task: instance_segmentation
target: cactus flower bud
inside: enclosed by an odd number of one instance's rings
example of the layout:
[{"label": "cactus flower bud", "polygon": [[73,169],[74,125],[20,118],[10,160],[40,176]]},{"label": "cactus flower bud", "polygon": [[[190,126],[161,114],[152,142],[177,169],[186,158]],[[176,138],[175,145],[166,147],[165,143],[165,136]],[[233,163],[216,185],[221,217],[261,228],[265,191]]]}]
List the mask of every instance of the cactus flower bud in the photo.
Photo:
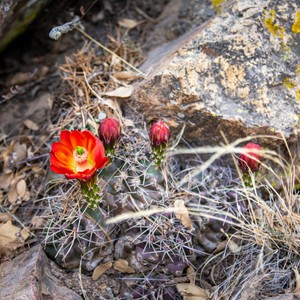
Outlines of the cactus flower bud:
[{"label": "cactus flower bud", "polygon": [[150,140],[152,147],[155,147],[166,146],[169,141],[170,137],[170,130],[166,123],[164,123],[161,119],[154,124],[152,126],[150,129]]},{"label": "cactus flower bud", "polygon": [[152,147],[153,157],[154,157],[154,161],[156,165],[160,167],[163,160],[166,148],[170,138],[170,130],[167,124],[165,123],[161,120],[159,120],[151,126],[150,131],[149,138],[150,136],[150,143]]},{"label": "cactus flower bud", "polygon": [[98,128],[98,132],[99,138],[103,143],[106,150],[114,151],[113,150],[114,148],[118,143],[120,139],[121,131],[120,123],[117,119],[111,118],[107,118],[102,121]]},{"label": "cactus flower bud", "polygon": [[[258,144],[252,143],[248,143],[247,145],[242,148],[248,151],[248,152],[239,156],[239,164],[241,169],[243,173],[248,173],[249,169],[254,173],[258,171],[262,157],[259,153],[255,152],[261,150],[261,148]],[[249,151],[254,149],[254,152]]]}]

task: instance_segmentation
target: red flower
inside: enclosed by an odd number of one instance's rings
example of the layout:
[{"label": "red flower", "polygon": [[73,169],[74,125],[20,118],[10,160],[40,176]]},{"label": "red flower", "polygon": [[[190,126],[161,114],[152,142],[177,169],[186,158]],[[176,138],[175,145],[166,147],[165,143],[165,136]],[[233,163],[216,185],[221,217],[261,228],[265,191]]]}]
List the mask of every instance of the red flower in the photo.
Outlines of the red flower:
[{"label": "red flower", "polygon": [[151,126],[150,131],[150,141],[152,146],[167,146],[165,145],[169,142],[170,136],[170,130],[167,124],[165,123],[161,120],[160,120]]},{"label": "red flower", "polygon": [[118,143],[120,138],[121,132],[120,122],[116,119],[112,118],[105,118],[99,126],[98,130],[98,134],[100,139],[103,143],[106,149],[107,148],[112,148]]},{"label": "red flower", "polygon": [[[258,144],[252,143],[248,143],[247,145],[243,147],[243,149],[248,150],[248,152],[239,156],[239,164],[241,168],[242,172],[247,173],[249,172],[249,168],[253,173],[258,171],[262,157],[263,156],[256,152],[255,152],[257,149],[257,151],[261,150],[261,148]],[[256,150],[254,152],[249,151],[249,150]]]},{"label": "red flower", "polygon": [[50,155],[50,168],[54,173],[63,174],[69,179],[73,179],[75,178],[83,180],[88,180],[99,169],[104,167],[109,162],[109,158],[105,156],[104,148],[102,142],[89,131],[88,130],[82,131],[75,130],[71,132],[67,130],[63,130],[60,135],[60,142],[56,142],[52,144],[52,149]]}]

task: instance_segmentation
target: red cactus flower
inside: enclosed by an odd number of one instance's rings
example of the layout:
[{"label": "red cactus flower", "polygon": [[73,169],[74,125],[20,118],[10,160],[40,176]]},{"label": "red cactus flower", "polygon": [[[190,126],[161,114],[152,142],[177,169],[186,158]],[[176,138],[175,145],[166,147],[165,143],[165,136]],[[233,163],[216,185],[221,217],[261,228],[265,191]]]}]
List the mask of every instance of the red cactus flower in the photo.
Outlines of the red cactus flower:
[{"label": "red cactus flower", "polygon": [[88,130],[82,131],[75,130],[71,132],[67,130],[63,130],[60,135],[60,141],[52,144],[52,149],[50,155],[50,168],[54,173],[63,174],[69,179],[76,179],[86,180],[90,179],[97,170],[104,167],[109,162],[109,158],[105,156],[104,148],[102,142]]},{"label": "red cactus flower", "polygon": [[158,146],[166,146],[169,141],[170,137],[170,130],[167,124],[162,121],[163,120],[159,120],[151,126],[150,131],[150,139],[151,145],[155,147]]},{"label": "red cactus flower", "polygon": [[[256,152],[255,153],[256,149],[257,151],[261,150],[261,148],[258,144],[252,143],[248,143],[247,145],[243,147],[244,150],[245,148],[248,152],[239,156],[239,164],[243,173],[248,173],[250,168],[253,173],[258,171],[262,157],[263,156]],[[255,152],[248,151],[251,150],[255,150],[253,151]]]},{"label": "red cactus flower", "polygon": [[120,139],[121,131],[120,123],[117,119],[111,118],[105,118],[99,126],[98,130],[98,134],[100,139],[103,143],[106,149],[107,148],[112,148],[118,143]]}]

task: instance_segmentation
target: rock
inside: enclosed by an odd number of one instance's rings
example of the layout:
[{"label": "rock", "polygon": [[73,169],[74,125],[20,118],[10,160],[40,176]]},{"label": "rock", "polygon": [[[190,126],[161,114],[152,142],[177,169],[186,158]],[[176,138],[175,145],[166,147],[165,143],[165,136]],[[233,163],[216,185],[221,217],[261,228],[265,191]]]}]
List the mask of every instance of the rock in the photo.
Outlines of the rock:
[{"label": "rock", "polygon": [[20,34],[24,32],[29,24],[33,21],[41,10],[50,0],[35,0],[31,1],[17,0],[7,0],[0,2],[0,52],[16,37]]},{"label": "rock", "polygon": [[295,0],[287,2],[283,0],[274,1],[268,0],[241,0],[239,1],[226,1],[221,12],[200,26],[181,37],[153,51],[140,69],[149,76],[142,81],[136,84],[132,99],[139,112],[144,114],[148,122],[162,118],[171,126],[180,129],[182,123],[188,124],[183,137],[190,142],[195,142],[199,145],[212,145],[223,141],[220,131],[231,141],[247,135],[264,134],[278,135],[281,131],[290,142],[297,136],[300,92],[300,74],[299,57],[300,51],[299,34],[292,31],[292,26],[296,19],[297,5]]},{"label": "rock", "polygon": [[48,259],[41,246],[36,246],[30,250],[14,258],[13,260],[4,262],[0,266],[0,300],[14,300],[18,299],[27,300],[53,299],[58,300],[79,300],[83,299],[79,295],[67,288],[60,285],[57,279],[52,274],[48,265]]}]

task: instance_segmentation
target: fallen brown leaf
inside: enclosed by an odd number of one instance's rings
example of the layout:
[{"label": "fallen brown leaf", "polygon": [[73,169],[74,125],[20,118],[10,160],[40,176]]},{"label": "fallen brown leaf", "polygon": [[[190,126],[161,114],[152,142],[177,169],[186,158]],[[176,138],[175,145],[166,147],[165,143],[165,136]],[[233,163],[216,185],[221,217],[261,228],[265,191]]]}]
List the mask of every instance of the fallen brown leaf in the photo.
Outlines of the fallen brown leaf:
[{"label": "fallen brown leaf", "polygon": [[175,214],[176,218],[180,220],[182,224],[188,228],[192,228],[192,220],[190,219],[188,211],[185,205],[183,200],[177,200],[174,202]]},{"label": "fallen brown leaf", "polygon": [[[203,289],[193,284],[185,283],[180,283],[176,285],[178,291],[184,298],[184,300],[189,299],[206,300],[208,299],[208,295],[206,291]],[[196,298],[191,298],[191,297],[195,297]]]},{"label": "fallen brown leaf", "polygon": [[190,265],[187,269],[187,276],[191,284],[195,284],[196,278],[196,273],[193,267]]},{"label": "fallen brown leaf", "polygon": [[96,280],[109,269],[112,267],[112,262],[110,261],[105,263],[104,263],[97,266],[94,270],[92,275],[92,279],[95,280]]},{"label": "fallen brown leaf", "polygon": [[134,87],[131,85],[124,87],[120,87],[112,91],[102,93],[102,95],[109,96],[109,97],[113,97],[126,98],[131,96],[134,90]]},{"label": "fallen brown leaf", "polygon": [[138,73],[130,71],[123,71],[117,72],[117,71],[113,73],[113,76],[118,79],[122,79],[131,80],[142,77]]},{"label": "fallen brown leaf", "polygon": [[13,177],[13,173],[11,171],[10,173],[4,174],[3,173],[0,177],[0,189],[2,189],[7,190],[9,187],[12,181]]},{"label": "fallen brown leaf", "polygon": [[22,229],[22,230],[16,226],[12,224],[11,220],[10,220],[3,224],[0,224],[0,255],[2,254],[6,254],[11,252],[24,244],[24,241],[29,237],[29,233],[27,229]]},{"label": "fallen brown leaf", "polygon": [[122,27],[124,27],[129,29],[133,29],[134,28],[140,24],[141,23],[132,19],[124,18],[118,21],[118,25]]},{"label": "fallen brown leaf", "polygon": [[123,273],[135,273],[135,270],[131,267],[129,266],[128,261],[121,259],[120,259],[115,262],[114,263],[113,267],[114,269]]},{"label": "fallen brown leaf", "polygon": [[44,219],[40,216],[33,216],[31,220],[31,224],[32,224],[34,228],[42,228],[42,227],[44,224]]},{"label": "fallen brown leaf", "polygon": [[24,179],[21,179],[16,185],[16,189],[19,196],[22,198],[25,196],[26,192],[26,183]]},{"label": "fallen brown leaf", "polygon": [[36,123],[29,119],[27,119],[23,121],[23,124],[29,129],[34,130],[32,131],[36,131],[40,128],[39,127]]},{"label": "fallen brown leaf", "polygon": [[0,213],[0,223],[5,223],[10,220],[11,220],[11,218],[10,214],[6,213]]},{"label": "fallen brown leaf", "polygon": [[18,197],[18,193],[16,189],[16,186],[14,185],[12,186],[11,187],[8,194],[8,199],[11,204],[13,204],[17,201]]}]

